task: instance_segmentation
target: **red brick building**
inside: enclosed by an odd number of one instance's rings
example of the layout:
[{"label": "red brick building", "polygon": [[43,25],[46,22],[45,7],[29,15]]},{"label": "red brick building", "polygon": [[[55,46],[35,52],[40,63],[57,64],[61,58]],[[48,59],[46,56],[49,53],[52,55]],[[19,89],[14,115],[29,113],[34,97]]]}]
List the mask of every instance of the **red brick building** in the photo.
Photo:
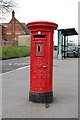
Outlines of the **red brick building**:
[{"label": "red brick building", "polygon": [[1,45],[2,35],[2,24],[0,24],[0,43]]},{"label": "red brick building", "polygon": [[6,41],[14,41],[14,42],[18,41],[18,36],[21,35],[28,35],[29,34],[29,30],[26,28],[26,24],[24,23],[20,23],[15,17],[15,13],[16,12],[12,11],[12,18],[9,23],[3,23],[2,26],[2,38]]}]

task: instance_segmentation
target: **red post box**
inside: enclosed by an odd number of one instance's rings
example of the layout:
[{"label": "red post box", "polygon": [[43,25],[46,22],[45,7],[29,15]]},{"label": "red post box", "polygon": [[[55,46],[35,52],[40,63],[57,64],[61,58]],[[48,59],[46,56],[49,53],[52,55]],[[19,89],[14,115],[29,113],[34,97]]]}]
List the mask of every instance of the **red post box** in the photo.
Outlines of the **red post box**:
[{"label": "red post box", "polygon": [[27,26],[29,29],[31,33],[31,49],[30,56],[31,54],[30,59],[30,87],[29,100],[33,102],[42,103],[51,103],[53,99],[52,81],[53,65],[53,34],[55,29],[57,29],[58,25],[54,23],[50,22],[47,22],[41,21],[39,22],[32,22],[27,24]]}]

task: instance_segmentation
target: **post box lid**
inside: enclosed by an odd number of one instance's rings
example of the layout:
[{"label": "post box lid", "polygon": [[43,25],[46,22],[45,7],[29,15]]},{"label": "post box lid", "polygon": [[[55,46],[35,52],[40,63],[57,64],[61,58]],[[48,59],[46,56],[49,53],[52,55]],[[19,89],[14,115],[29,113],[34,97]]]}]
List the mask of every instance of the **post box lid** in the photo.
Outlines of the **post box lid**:
[{"label": "post box lid", "polygon": [[44,21],[37,21],[35,22],[31,22],[27,24],[28,29],[29,28],[38,27],[48,27],[54,30],[57,29],[58,25],[58,24],[52,22]]}]

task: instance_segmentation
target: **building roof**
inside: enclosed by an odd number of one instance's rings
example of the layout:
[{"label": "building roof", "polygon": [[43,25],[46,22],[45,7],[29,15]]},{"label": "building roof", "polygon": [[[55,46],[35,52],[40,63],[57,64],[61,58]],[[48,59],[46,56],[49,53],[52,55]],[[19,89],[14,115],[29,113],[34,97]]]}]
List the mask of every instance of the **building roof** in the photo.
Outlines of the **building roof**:
[{"label": "building roof", "polygon": [[20,23],[15,17],[15,13],[13,9],[12,14],[12,18],[9,23],[2,23],[3,28],[5,26],[6,26],[11,23],[11,22],[14,18],[20,25],[26,34],[29,35],[30,33],[30,32],[25,23]]},{"label": "building roof", "polygon": [[25,23],[20,23],[19,21],[19,23],[25,32],[25,33],[29,35],[30,33],[30,32]]},{"label": "building roof", "polygon": [[58,31],[62,31],[62,34],[65,36],[78,35],[77,30],[76,32],[75,28],[70,28],[66,29],[58,29]]}]

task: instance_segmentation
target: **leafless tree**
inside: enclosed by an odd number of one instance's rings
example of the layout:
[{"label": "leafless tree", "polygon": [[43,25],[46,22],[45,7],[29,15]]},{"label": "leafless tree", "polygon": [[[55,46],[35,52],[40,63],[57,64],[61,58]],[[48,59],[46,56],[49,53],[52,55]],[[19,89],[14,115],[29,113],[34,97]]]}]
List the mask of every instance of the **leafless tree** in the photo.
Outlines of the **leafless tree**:
[{"label": "leafless tree", "polygon": [[3,19],[5,14],[9,13],[15,6],[15,4],[13,0],[0,0],[0,20],[2,18]]}]

